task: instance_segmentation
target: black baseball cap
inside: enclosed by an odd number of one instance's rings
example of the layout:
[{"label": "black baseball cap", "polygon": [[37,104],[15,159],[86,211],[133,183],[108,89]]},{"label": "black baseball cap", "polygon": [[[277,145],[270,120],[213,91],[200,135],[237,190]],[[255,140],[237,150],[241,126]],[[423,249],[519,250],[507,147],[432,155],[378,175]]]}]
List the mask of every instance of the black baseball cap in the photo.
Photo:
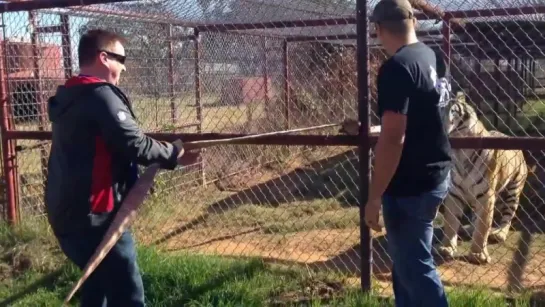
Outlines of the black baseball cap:
[{"label": "black baseball cap", "polygon": [[414,18],[414,14],[412,6],[408,0],[381,0],[375,7],[370,18],[370,22],[379,23],[385,21],[399,21]]}]

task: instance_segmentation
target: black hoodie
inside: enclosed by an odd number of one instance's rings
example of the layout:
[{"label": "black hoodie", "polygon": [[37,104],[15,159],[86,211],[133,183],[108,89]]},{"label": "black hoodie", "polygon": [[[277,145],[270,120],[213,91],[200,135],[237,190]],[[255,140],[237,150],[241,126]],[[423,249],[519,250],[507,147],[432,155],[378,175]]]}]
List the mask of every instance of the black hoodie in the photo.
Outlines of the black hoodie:
[{"label": "black hoodie", "polygon": [[178,149],[171,144],[157,141],[145,135],[137,124],[129,101],[119,88],[98,78],[86,76],[77,76],[69,79],[64,86],[59,86],[55,95],[48,100],[48,115],[52,125],[52,143],[48,166],[48,174],[45,191],[45,203],[49,221],[56,235],[108,227],[121,202],[137,179],[136,164],[147,166],[156,162],[164,169],[174,169],[177,164]]}]

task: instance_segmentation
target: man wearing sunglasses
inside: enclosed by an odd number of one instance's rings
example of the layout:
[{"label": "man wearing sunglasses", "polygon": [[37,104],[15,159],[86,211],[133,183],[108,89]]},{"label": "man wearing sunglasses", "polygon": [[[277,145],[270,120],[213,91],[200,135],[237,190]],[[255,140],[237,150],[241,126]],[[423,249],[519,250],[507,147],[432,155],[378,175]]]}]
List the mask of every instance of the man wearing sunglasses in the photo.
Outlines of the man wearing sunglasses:
[{"label": "man wearing sunglasses", "polygon": [[[81,37],[78,49],[80,74],[69,79],[48,101],[48,114],[52,124],[52,143],[48,166],[45,199],[48,220],[64,254],[82,270],[102,239],[122,201],[138,178],[137,164],[146,166],[157,162],[162,168],[172,170],[179,164],[185,165],[195,163],[197,155],[167,143],[157,141],[145,135],[137,124],[129,100],[117,86],[122,72],[126,70],[125,61],[124,39],[114,33],[102,30],[91,30]],[[145,306],[143,284],[137,263],[134,242],[130,232],[125,232],[81,289],[81,306]]]}]

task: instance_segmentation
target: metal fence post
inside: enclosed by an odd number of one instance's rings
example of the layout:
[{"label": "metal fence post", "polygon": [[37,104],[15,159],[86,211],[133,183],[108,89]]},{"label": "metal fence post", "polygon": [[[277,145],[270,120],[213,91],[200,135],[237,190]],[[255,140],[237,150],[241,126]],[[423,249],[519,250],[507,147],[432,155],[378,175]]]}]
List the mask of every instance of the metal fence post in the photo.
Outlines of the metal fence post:
[{"label": "metal fence post", "polygon": [[16,191],[17,193],[16,178],[15,160],[16,156],[14,140],[10,140],[6,132],[10,129],[10,119],[11,109],[9,103],[9,99],[7,85],[7,77],[6,62],[7,45],[6,40],[3,40],[1,45],[0,60],[0,92],[1,106],[0,111],[2,115],[2,119],[0,122],[0,126],[2,146],[2,155],[6,188],[7,208],[7,219],[10,224],[16,224],[18,220],[17,212]]},{"label": "metal fence post", "polygon": [[372,264],[372,239],[369,227],[367,227],[364,221],[364,206],[367,202],[370,177],[371,161],[369,135],[370,116],[369,97],[369,66],[368,37],[369,33],[367,19],[367,0],[356,0],[357,36],[357,61],[358,83],[358,117],[361,124],[360,129],[359,156],[360,196],[360,234],[361,256],[361,287],[364,292],[369,292],[371,288]]}]

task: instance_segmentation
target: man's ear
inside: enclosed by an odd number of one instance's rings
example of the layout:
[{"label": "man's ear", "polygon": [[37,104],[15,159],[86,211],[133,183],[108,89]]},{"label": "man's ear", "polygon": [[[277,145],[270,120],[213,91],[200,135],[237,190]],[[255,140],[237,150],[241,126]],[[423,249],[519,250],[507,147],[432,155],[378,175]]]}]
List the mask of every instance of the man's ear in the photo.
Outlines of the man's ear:
[{"label": "man's ear", "polygon": [[101,51],[98,55],[98,61],[99,61],[103,64],[107,66],[108,64],[108,59],[106,53],[102,52]]},{"label": "man's ear", "polygon": [[381,30],[379,25],[378,23],[374,23],[375,33],[378,39]]},{"label": "man's ear", "polygon": [[415,18],[412,19],[413,25],[415,30],[419,28],[418,27],[417,19]]}]

